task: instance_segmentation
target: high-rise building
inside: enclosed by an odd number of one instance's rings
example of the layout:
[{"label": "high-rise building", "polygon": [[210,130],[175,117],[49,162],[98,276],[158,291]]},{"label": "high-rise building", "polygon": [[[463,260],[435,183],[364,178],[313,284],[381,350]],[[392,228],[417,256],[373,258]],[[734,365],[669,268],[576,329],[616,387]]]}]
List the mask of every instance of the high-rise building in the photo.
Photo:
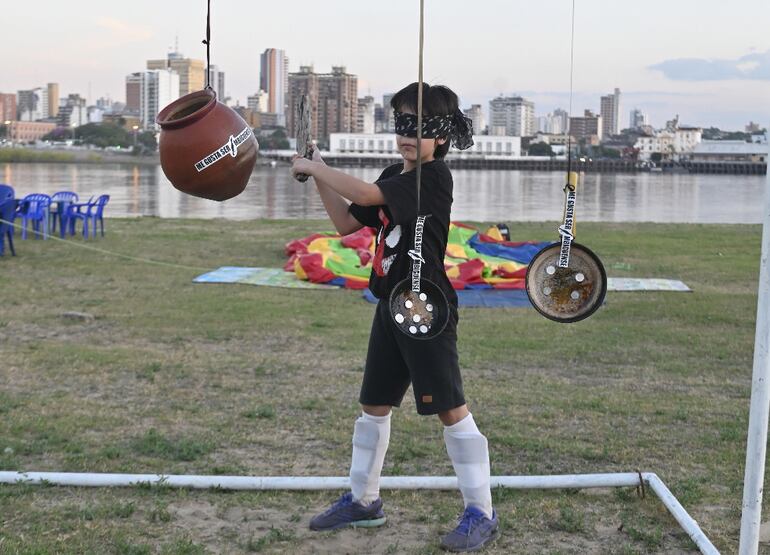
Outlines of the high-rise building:
[{"label": "high-rise building", "polygon": [[385,111],[382,105],[378,104],[375,104],[375,133],[380,133],[384,131],[385,125]]},{"label": "high-rise building", "polygon": [[602,117],[593,113],[591,110],[585,110],[583,116],[576,116],[570,117],[569,126],[569,134],[578,140],[587,140],[593,144],[598,142],[603,137],[603,132]]},{"label": "high-rise building", "polygon": [[311,123],[313,135],[318,139],[326,140],[331,133],[346,133],[353,132],[356,125],[358,108],[357,91],[357,76],[347,73],[345,66],[332,66],[332,73],[322,74],[314,73],[312,66],[302,66],[299,73],[289,74],[289,108],[287,112],[287,126],[290,136],[294,136],[296,127],[295,118],[300,99],[303,94],[308,96],[311,109]]},{"label": "high-rise building", "polygon": [[54,118],[58,116],[59,108],[59,83],[47,83],[47,96],[48,100],[47,111],[47,118]]},{"label": "high-rise building", "polygon": [[288,100],[287,96],[289,87],[289,60],[284,50],[272,48],[267,48],[260,58],[261,63],[260,72],[260,89],[266,91],[268,95],[268,113],[273,113],[278,114],[279,120],[286,117],[286,108]]},{"label": "high-rise building", "polygon": [[201,90],[205,87],[205,63],[201,60],[184,58],[182,54],[178,52],[170,52],[166,59],[147,60],[147,70],[172,70],[178,74],[179,84],[179,97],[196,91]]},{"label": "high-rise building", "polygon": [[552,112],[551,117],[552,134],[566,134],[569,126],[569,116],[568,111],[558,108]]},{"label": "high-rise building", "polygon": [[603,136],[608,137],[611,135],[616,135],[620,133],[620,118],[619,120],[621,94],[619,89],[615,88],[613,93],[605,96],[601,96],[600,113],[602,120],[602,130]]},{"label": "high-rise building", "polygon": [[395,128],[394,111],[391,105],[392,98],[395,96],[395,93],[388,93],[383,95],[383,108],[384,112],[383,125],[383,131],[394,132]]},{"label": "high-rise building", "polygon": [[16,94],[10,93],[0,93],[0,125],[6,121],[15,121],[17,118],[17,109]]},{"label": "high-rise building", "polygon": [[645,126],[649,125],[647,115],[643,113],[640,109],[636,108],[630,111],[629,124],[629,129],[640,129]]},{"label": "high-rise building", "polygon": [[18,120],[31,122],[41,120],[48,117],[48,89],[39,87],[28,90],[20,90],[17,94],[17,102]]},{"label": "high-rise building", "polygon": [[490,127],[498,134],[510,136],[533,136],[536,130],[536,125],[534,113],[534,103],[519,96],[506,97],[500,96],[490,101]]},{"label": "high-rise building", "polygon": [[225,93],[225,73],[219,70],[216,65],[211,65],[209,72],[209,86],[213,89],[217,96],[217,99],[224,102],[226,98]]},{"label": "high-rise building", "polygon": [[143,72],[137,72],[126,76],[126,103],[125,110],[130,113],[134,114],[138,114],[140,109],[143,77]]},{"label": "high-rise building", "polygon": [[481,104],[473,104],[470,108],[464,111],[465,115],[469,117],[472,121],[473,131],[474,135],[481,135],[485,133],[486,124],[483,113]]},{"label": "high-rise building", "polygon": [[[170,69],[150,70],[129,75],[126,79],[127,95],[127,101],[126,110],[132,112],[136,109],[139,116],[139,126],[145,129],[158,129],[155,119],[160,110],[181,96],[180,91],[180,76],[174,71]],[[134,108],[138,102],[138,109]]]},{"label": "high-rise building", "polygon": [[70,94],[64,101],[62,106],[58,110],[57,122],[60,127],[77,127],[89,123],[88,112],[86,105],[86,99],[82,98],[79,94]]},{"label": "high-rise building", "polygon": [[557,135],[565,134],[568,125],[567,114],[564,110],[556,109],[555,111],[546,115],[537,118],[537,130],[541,133]]},{"label": "high-rise building", "polygon": [[264,113],[268,112],[268,96],[265,90],[259,90],[253,95],[247,96],[247,108],[251,110],[256,113]]},{"label": "high-rise building", "polygon": [[366,97],[358,99],[356,123],[355,128],[355,133],[362,133],[371,134],[375,132],[375,101],[373,96],[367,96]]}]

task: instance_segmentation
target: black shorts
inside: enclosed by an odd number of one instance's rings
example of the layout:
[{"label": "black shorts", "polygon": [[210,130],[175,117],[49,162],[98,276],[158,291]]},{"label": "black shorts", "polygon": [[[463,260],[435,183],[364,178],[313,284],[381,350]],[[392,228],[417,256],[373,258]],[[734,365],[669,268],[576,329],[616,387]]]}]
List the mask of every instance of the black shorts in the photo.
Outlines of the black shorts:
[{"label": "black shorts", "polygon": [[450,304],[450,317],[446,327],[442,333],[430,340],[415,340],[398,331],[391,319],[387,300],[382,300],[377,304],[371,331],[361,392],[359,400],[361,404],[399,406],[411,382],[418,412],[422,415],[434,414],[461,406],[465,403],[456,347],[458,314],[456,308]]}]

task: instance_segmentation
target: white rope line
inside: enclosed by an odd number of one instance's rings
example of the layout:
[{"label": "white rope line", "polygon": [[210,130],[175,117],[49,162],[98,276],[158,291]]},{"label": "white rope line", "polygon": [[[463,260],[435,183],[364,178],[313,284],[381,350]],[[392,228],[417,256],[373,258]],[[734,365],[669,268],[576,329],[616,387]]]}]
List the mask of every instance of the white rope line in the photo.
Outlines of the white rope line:
[{"label": "white rope line", "polygon": [[[192,266],[172,263],[134,256],[103,249],[82,243],[77,243],[71,240],[63,239],[50,234],[47,235],[41,232],[31,229],[32,233],[52,239],[68,245],[80,248],[139,262],[181,269],[201,271],[212,271],[211,268]],[[1,219],[0,223],[4,223],[10,225],[15,228],[21,230],[23,229],[21,225]]]}]

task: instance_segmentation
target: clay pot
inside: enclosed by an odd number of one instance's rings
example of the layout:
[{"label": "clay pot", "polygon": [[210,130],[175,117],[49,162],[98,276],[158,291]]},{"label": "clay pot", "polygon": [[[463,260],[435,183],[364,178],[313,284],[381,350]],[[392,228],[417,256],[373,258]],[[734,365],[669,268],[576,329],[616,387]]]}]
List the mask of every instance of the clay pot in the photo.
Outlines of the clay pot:
[{"label": "clay pot", "polygon": [[215,93],[209,88],[180,97],[162,110],[155,119],[161,128],[159,143],[161,165],[166,176],[175,188],[187,194],[213,200],[222,201],[240,194],[246,186],[256,162],[258,145],[251,128],[234,110],[217,101]]}]

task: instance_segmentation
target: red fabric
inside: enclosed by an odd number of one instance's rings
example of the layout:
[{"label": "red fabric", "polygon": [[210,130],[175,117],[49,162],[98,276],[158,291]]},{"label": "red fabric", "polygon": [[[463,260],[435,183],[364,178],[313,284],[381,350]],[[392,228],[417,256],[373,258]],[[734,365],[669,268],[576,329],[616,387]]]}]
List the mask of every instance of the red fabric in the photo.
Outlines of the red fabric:
[{"label": "red fabric", "polygon": [[462,290],[466,288],[467,284],[467,282],[457,279],[450,278],[450,282],[452,286],[455,290]]},{"label": "red fabric", "polygon": [[358,248],[356,251],[359,257],[361,266],[365,266],[371,261],[374,256],[371,251],[366,248]]},{"label": "red fabric", "polygon": [[525,289],[525,279],[517,279],[509,282],[499,282],[492,285],[494,289]]},{"label": "red fabric", "polygon": [[361,229],[351,234],[342,237],[341,244],[345,247],[357,249],[368,249],[371,245],[374,234],[373,230],[368,227],[362,227]]},{"label": "red fabric", "polygon": [[346,278],[344,287],[351,289],[362,290],[368,287],[368,281],[349,278]]},{"label": "red fabric", "polygon": [[[373,269],[378,277],[382,277],[387,275],[382,266],[382,263],[386,241],[381,237],[378,245],[377,246],[373,261]],[[382,209],[380,209],[378,214],[382,224],[381,233],[389,226],[389,220]]]},{"label": "red fabric", "polygon": [[294,254],[302,254],[307,253],[308,245],[314,240],[321,237],[328,237],[330,234],[316,233],[306,237],[291,241],[285,245],[285,252],[286,256],[290,256]]},{"label": "red fabric", "polygon": [[299,264],[307,276],[309,281],[316,283],[325,283],[335,278],[335,274],[323,266],[323,256],[319,253],[311,253],[299,255]]},{"label": "red fabric", "polygon": [[475,228],[471,226],[460,222],[455,221],[451,222],[451,223],[458,227],[469,229],[476,231],[476,229]]},{"label": "red fabric", "polygon": [[484,262],[479,259],[473,259],[457,265],[459,272],[459,279],[468,283],[486,283],[482,276],[482,274],[484,267]]},{"label": "red fabric", "polygon": [[[526,245],[538,244],[538,242],[530,241],[517,242],[505,241],[500,241],[486,234],[479,232],[478,235],[479,240],[484,243],[493,243],[510,247],[518,247]],[[469,227],[467,226],[461,226],[464,227]]]},{"label": "red fabric", "polygon": [[513,272],[507,272],[502,268],[498,268],[493,271],[493,275],[508,279],[524,279],[527,271],[527,267],[525,266]]}]

